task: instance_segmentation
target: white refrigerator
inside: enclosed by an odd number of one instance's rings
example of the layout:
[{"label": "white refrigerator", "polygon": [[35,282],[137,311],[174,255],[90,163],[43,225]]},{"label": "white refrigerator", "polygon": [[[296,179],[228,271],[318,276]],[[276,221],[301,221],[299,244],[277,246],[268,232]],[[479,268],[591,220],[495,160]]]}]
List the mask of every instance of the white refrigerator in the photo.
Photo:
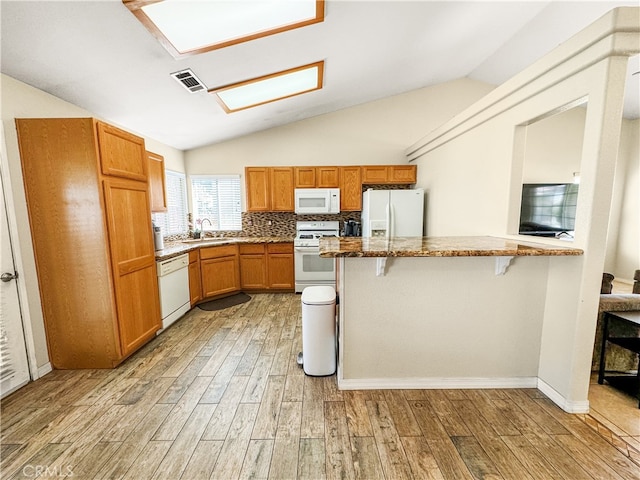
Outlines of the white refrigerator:
[{"label": "white refrigerator", "polygon": [[424,189],[396,190],[373,190],[369,189],[363,193],[362,228],[362,237],[369,237],[423,236],[424,202]]}]

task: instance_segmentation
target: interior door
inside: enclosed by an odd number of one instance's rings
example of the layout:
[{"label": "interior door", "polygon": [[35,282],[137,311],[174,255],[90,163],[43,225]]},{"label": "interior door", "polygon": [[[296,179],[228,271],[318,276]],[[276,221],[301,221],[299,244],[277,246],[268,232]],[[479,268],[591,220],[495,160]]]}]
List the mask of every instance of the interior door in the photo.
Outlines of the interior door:
[{"label": "interior door", "polygon": [[0,249],[0,272],[1,276],[0,287],[0,397],[3,397],[27,383],[30,379],[26,349],[16,280],[16,276],[4,194],[4,189],[0,180]]}]

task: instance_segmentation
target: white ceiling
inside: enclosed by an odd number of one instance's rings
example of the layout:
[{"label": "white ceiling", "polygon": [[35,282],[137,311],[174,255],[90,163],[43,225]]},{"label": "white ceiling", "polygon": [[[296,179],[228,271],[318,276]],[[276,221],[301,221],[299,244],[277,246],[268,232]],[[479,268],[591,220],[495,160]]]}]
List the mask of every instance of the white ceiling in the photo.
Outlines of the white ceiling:
[{"label": "white ceiling", "polygon": [[[134,17],[120,0],[94,1],[0,1],[1,28],[1,71],[8,75],[83,108],[104,119],[177,148],[187,150],[457,78],[468,77],[499,85],[617,5],[638,5],[638,1],[571,1],[496,1],[361,1],[327,0],[325,22],[182,59],[175,60]],[[191,94],[168,74],[190,67],[209,89],[325,59],[324,89],[232,114],[225,114],[212,95],[203,92]],[[632,118],[640,117],[639,76],[630,74],[639,70],[637,56],[630,67],[625,116]]]}]

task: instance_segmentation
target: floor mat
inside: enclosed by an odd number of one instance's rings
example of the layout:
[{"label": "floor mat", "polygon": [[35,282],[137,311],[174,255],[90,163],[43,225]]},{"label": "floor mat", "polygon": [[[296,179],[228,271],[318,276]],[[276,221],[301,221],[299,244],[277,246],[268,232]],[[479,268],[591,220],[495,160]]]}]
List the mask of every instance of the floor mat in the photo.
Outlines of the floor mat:
[{"label": "floor mat", "polygon": [[223,309],[242,304],[243,303],[247,302],[252,298],[246,294],[241,292],[230,296],[214,300],[209,301],[198,305],[200,309],[208,311],[214,311]]}]

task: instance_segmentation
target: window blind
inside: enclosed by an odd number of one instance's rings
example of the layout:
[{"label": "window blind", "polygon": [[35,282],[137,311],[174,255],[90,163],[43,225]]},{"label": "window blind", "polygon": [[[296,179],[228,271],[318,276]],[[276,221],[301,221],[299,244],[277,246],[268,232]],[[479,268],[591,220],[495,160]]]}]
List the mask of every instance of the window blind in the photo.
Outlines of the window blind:
[{"label": "window blind", "polygon": [[211,226],[206,222],[201,228],[205,230],[242,230],[241,213],[240,175],[233,176],[190,176],[192,189],[194,217],[197,226],[197,220],[209,219]]},{"label": "window blind", "polygon": [[15,375],[15,369],[13,364],[13,360],[11,356],[9,341],[4,323],[5,321],[5,314],[0,317],[0,381],[3,381]]},{"label": "window blind", "polygon": [[188,207],[187,206],[186,183],[186,178],[185,174],[173,171],[166,170],[165,175],[167,202],[167,213],[157,215],[164,218],[160,221],[163,227],[163,235],[170,235],[186,233],[188,231],[187,218]]}]

